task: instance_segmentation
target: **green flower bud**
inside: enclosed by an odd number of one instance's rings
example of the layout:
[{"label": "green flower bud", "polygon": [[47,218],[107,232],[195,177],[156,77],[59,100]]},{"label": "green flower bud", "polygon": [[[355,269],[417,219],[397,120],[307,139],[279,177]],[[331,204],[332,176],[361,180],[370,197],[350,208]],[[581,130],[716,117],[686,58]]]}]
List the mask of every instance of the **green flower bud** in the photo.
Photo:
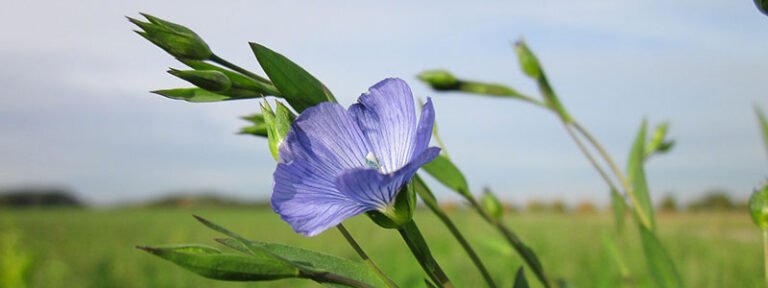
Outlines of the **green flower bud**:
[{"label": "green flower bud", "polygon": [[762,229],[768,229],[768,183],[765,183],[762,188],[754,191],[749,201],[749,210],[754,223]]},{"label": "green flower bud", "polygon": [[275,160],[279,160],[279,148],[289,131],[290,131],[291,125],[294,119],[294,115],[286,106],[279,102],[278,101],[274,112],[268,102],[261,106],[263,116],[266,127],[270,151]]},{"label": "green flower bud", "polygon": [[656,126],[654,133],[651,139],[646,146],[645,150],[646,158],[654,154],[660,154],[668,152],[674,145],[674,141],[666,139],[666,136],[669,128],[669,124],[667,121]]},{"label": "green flower bud", "polygon": [[522,40],[515,43],[515,50],[517,54],[520,65],[523,72],[530,77],[537,80],[541,77],[542,73],[539,61],[529,48],[527,46]]},{"label": "green flower bud", "polygon": [[503,215],[503,211],[504,209],[500,201],[496,197],[490,190],[486,188],[481,199],[481,204],[484,210],[488,212],[495,220],[500,220]]},{"label": "green flower bud", "polygon": [[430,71],[425,71],[419,74],[418,78],[424,82],[430,85],[433,89],[446,91],[447,90],[458,90],[460,87],[460,81],[456,79],[454,75],[447,71],[443,70],[428,70]]},{"label": "green flower bud", "polygon": [[142,31],[135,31],[140,35],[167,52],[176,58],[198,60],[208,60],[213,54],[208,45],[193,31],[183,26],[157,18],[148,14],[140,13],[150,22],[145,22],[132,18],[128,17],[129,21],[138,26]]},{"label": "green flower bud", "polygon": [[399,229],[405,224],[411,221],[416,205],[416,194],[413,185],[413,180],[408,184],[403,186],[397,195],[393,203],[391,203],[383,209],[370,211],[366,213],[376,224],[385,229]]},{"label": "green flower bud", "polygon": [[202,88],[214,92],[221,92],[230,89],[232,86],[232,82],[224,73],[213,70],[181,70],[171,69],[167,72]]},{"label": "green flower bud", "polygon": [[756,6],[759,11],[766,15],[768,15],[768,0],[754,0],[754,2]]}]

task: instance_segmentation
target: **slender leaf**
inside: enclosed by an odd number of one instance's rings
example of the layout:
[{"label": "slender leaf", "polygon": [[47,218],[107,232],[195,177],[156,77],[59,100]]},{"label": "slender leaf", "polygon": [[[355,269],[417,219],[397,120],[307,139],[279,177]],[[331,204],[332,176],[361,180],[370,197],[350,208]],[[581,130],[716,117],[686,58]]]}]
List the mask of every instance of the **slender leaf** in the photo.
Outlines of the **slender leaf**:
[{"label": "slender leaf", "polygon": [[649,269],[658,287],[669,288],[682,287],[682,281],[673,261],[668,254],[654,232],[648,229],[644,225],[639,225],[640,234],[645,257]]},{"label": "slender leaf", "polygon": [[221,226],[196,215],[196,219],[211,229],[233,238],[234,239],[216,239],[221,243],[229,247],[242,252],[250,254],[269,253],[292,263],[303,271],[316,275],[323,276],[322,273],[327,272],[360,282],[372,287],[386,287],[387,285],[367,266],[359,262],[351,260],[296,247],[280,244],[248,240],[237,234]]},{"label": "slender leaf", "polygon": [[438,155],[433,161],[423,166],[422,169],[444,185],[465,197],[472,197],[469,191],[468,184],[465,177],[452,161],[443,155]]},{"label": "slender leaf", "polygon": [[624,197],[620,194],[612,187],[610,193],[611,195],[612,205],[614,217],[618,232],[619,231],[623,231],[625,216],[624,218],[625,212],[626,204]]},{"label": "slender leaf", "polygon": [[262,95],[246,90],[231,88],[226,91],[218,93],[211,92],[200,88],[178,88],[176,89],[171,89],[151,91],[151,92],[171,99],[180,100],[196,103],[212,102],[245,99],[261,97]]},{"label": "slender leaf", "polygon": [[255,114],[249,115],[240,118],[247,121],[252,122],[252,125],[241,128],[239,134],[248,134],[256,136],[264,137],[268,137],[267,126],[265,120],[264,115],[260,113]]},{"label": "slender leaf", "polygon": [[330,91],[317,79],[305,70],[284,56],[265,47],[259,44],[253,43],[249,43],[252,49],[261,66],[273,83],[281,93],[282,95],[296,111],[300,112],[307,108],[325,101],[335,102],[336,100]]},{"label": "slender leaf", "polygon": [[629,195],[635,207],[635,212],[643,225],[650,230],[655,230],[655,223],[653,215],[653,209],[645,175],[644,168],[646,137],[647,123],[643,121],[634,142],[629,158],[627,172],[629,180],[632,185],[633,194]]},{"label": "slender leaf", "polygon": [[627,266],[625,258],[618,246],[615,239],[608,234],[604,233],[602,238],[603,242],[603,247],[608,253],[613,261],[614,261],[620,272],[622,277],[626,279],[630,275],[630,271],[628,266]]},{"label": "slender leaf", "polygon": [[515,281],[513,287],[516,288],[527,288],[529,287],[527,279],[526,279],[523,266],[521,266],[518,270],[516,274]]},{"label": "slender leaf", "polygon": [[293,265],[268,253],[254,253],[247,257],[240,255],[224,253],[214,248],[202,245],[190,244],[192,245],[176,245],[145,247],[137,247],[143,250],[169,261],[197,274],[211,279],[235,281],[260,281],[299,277],[300,271]]}]

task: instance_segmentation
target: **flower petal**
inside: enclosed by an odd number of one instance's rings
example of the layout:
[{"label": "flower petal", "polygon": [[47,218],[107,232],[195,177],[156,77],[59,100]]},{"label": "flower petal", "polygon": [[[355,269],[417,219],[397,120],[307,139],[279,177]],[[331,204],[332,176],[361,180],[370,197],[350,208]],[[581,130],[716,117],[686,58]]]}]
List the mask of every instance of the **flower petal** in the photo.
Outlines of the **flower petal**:
[{"label": "flower petal", "polygon": [[416,133],[414,146],[413,155],[417,155],[423,152],[428,146],[431,139],[432,134],[434,125],[435,118],[435,114],[433,105],[431,100],[428,96],[426,103],[423,105],[417,129]]},{"label": "flower petal", "polygon": [[336,175],[343,170],[362,167],[366,167],[366,155],[371,151],[368,142],[352,117],[340,104],[325,102],[305,110],[293,123],[291,129],[280,148],[279,156],[280,162],[284,163],[299,159],[315,164],[316,168],[324,170],[327,174]]},{"label": "flower petal", "polygon": [[372,206],[367,206],[344,194],[337,190],[334,182],[335,177],[318,170],[311,164],[302,160],[295,160],[289,163],[279,163],[274,175],[274,184],[271,205],[274,211],[298,233],[308,236],[313,236],[340,223],[345,219],[369,210],[376,209]]},{"label": "flower petal", "polygon": [[399,170],[391,174],[382,174],[378,171],[374,169],[355,169],[346,171],[339,176],[336,180],[336,186],[338,190],[347,197],[365,205],[376,209],[385,207],[392,202],[400,188],[407,183],[421,166],[431,161],[438,156],[440,149],[435,147],[431,147],[412,159],[413,161],[404,166]]},{"label": "flower petal", "polygon": [[357,104],[350,106],[349,110],[359,126],[362,132],[368,140],[373,153],[377,157],[384,173],[391,173],[407,164],[412,156],[417,123],[412,93],[407,84],[402,79],[391,78],[381,81],[370,88],[368,93],[361,95]]}]

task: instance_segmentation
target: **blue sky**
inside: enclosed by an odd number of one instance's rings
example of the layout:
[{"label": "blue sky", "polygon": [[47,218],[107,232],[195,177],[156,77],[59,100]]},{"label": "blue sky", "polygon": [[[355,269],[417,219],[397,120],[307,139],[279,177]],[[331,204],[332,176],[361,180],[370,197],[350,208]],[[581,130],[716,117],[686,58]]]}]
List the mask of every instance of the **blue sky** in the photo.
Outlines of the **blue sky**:
[{"label": "blue sky", "polygon": [[[215,189],[227,195],[250,199],[268,198],[271,188],[271,174],[275,165],[262,139],[233,135],[245,123],[236,117],[259,110],[255,101],[195,105],[161,98],[146,91],[187,85],[163,72],[169,67],[183,67],[161,51],[133,33],[124,16],[138,16],[139,10],[189,26],[203,36],[216,52],[255,71],[259,70],[246,42],[259,42],[288,56],[316,75],[348,106],[373,83],[392,75],[407,80],[418,97],[433,97],[441,133],[455,161],[461,166],[475,191],[488,185],[509,201],[564,199],[572,203],[587,199],[605,202],[606,188],[551,114],[515,101],[454,94],[436,94],[415,80],[415,75],[424,69],[446,68],[465,78],[504,83],[533,95],[536,87],[519,72],[511,43],[523,36],[543,63],[553,85],[572,114],[590,128],[623,167],[632,138],[644,116],[651,124],[671,120],[671,136],[678,142],[672,153],[652,160],[646,169],[655,199],[670,193],[682,200],[693,199],[708,189],[724,188],[743,200],[768,174],[768,164],[753,111],[755,105],[768,110],[765,75],[768,70],[768,18],[758,13],[751,1],[491,1],[484,3],[445,1],[366,3],[359,1],[51,1],[9,1],[0,12],[0,147],[0,188],[35,184],[70,187],[92,203],[107,204],[139,200],[180,189]],[[451,198],[448,192],[438,189],[441,196]]]}]

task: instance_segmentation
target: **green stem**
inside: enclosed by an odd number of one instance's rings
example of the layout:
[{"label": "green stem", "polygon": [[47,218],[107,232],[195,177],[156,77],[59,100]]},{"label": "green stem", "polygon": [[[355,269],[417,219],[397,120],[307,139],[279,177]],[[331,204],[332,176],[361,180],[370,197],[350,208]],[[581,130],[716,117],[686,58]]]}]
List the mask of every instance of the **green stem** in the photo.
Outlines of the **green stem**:
[{"label": "green stem", "polygon": [[571,123],[572,126],[590,142],[609,166],[612,171],[620,182],[624,188],[629,194],[632,190],[631,186],[626,178],[622,172],[615,163],[607,152],[606,150],[594,136],[578,122],[574,120]]},{"label": "green stem", "polygon": [[569,135],[576,144],[581,152],[582,152],[592,165],[608,185],[611,188],[619,191],[621,190],[617,189],[613,182],[608,175],[602,168],[578,136],[574,133],[572,126],[564,121],[562,121],[563,126]]},{"label": "green stem", "polygon": [[240,73],[260,83],[267,94],[274,96],[281,96],[280,92],[276,89],[269,79],[267,79],[247,70],[228,61],[214,54],[210,57],[210,61],[214,62],[228,68]]},{"label": "green stem", "polygon": [[411,220],[398,229],[399,232],[409,248],[420,264],[425,272],[435,284],[440,287],[451,288],[454,286],[433,257],[429,249],[427,244],[417,226],[413,220]]},{"label": "green stem", "polygon": [[532,270],[544,287],[551,287],[547,276],[538,258],[532,251],[514,232],[504,225],[504,224],[501,220],[497,220],[487,213],[475,199],[471,197],[465,198],[470,202],[470,206],[474,208],[481,217],[487,222],[495,227],[504,237]]},{"label": "green stem", "polygon": [[384,273],[375,263],[364,251],[360,245],[356,241],[349,232],[341,223],[336,226],[341,233],[347,241],[361,258],[377,275],[388,287],[393,288],[398,288],[397,284],[387,277]]},{"label": "green stem", "polygon": [[453,222],[439,206],[426,185],[418,175],[413,180],[417,186],[416,191],[430,210],[435,214],[448,229],[452,235],[459,243],[468,255],[473,263],[482,275],[489,287],[496,287],[492,277],[478,255],[466,239]]},{"label": "green stem", "polygon": [[765,284],[767,288],[768,286],[768,229],[763,229],[763,237],[764,259],[765,279],[766,283]]},{"label": "green stem", "polygon": [[632,203],[631,209],[634,210],[635,214],[643,224],[650,228],[651,219],[652,215],[645,215],[641,209],[637,209],[634,207],[638,207],[640,202],[633,188],[621,170],[620,170],[606,150],[600,143],[589,131],[579,124],[576,120],[572,120],[570,123],[578,132],[584,136],[587,140],[598,152],[606,163],[608,163],[609,167],[621,184]]}]

